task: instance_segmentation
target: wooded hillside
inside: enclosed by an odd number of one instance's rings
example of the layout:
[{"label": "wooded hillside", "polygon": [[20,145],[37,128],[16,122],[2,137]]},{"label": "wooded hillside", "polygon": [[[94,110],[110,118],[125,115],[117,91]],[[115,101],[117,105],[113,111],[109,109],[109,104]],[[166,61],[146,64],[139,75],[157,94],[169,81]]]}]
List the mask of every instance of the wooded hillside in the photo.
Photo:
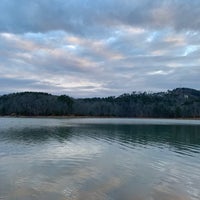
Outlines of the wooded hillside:
[{"label": "wooded hillside", "polygon": [[117,97],[112,96],[103,98],[87,98],[75,99],[66,95],[62,95],[58,96],[39,92],[28,92],[16,93],[0,96],[0,115],[4,116],[8,115],[21,116],[49,116],[53,115],[58,116],[66,115],[83,116],[94,116],[117,117],[143,117],[182,118],[195,118],[200,117],[200,91],[187,88],[178,88],[171,91],[155,93],[137,92],[133,92],[130,94],[123,94]]}]

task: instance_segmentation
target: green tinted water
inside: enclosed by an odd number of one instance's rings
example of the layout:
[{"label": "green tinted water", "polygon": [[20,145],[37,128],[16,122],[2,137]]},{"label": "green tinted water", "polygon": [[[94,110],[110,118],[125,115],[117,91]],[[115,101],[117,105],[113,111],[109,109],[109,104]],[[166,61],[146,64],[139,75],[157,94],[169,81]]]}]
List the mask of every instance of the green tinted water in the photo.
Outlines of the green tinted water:
[{"label": "green tinted water", "polygon": [[200,120],[164,120],[132,119],[53,119],[9,118],[0,118],[0,199],[9,200],[27,200],[31,199],[46,200],[91,200],[95,199],[108,200],[177,200],[195,200],[199,199],[200,193]]}]

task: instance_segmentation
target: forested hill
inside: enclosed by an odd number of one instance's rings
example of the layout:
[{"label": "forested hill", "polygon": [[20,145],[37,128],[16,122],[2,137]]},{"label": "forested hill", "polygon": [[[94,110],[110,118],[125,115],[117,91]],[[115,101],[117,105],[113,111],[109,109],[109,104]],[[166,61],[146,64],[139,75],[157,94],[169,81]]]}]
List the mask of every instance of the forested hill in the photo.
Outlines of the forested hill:
[{"label": "forested hill", "polygon": [[5,116],[9,115],[16,116],[60,116],[64,115],[77,116],[94,116],[117,117],[144,117],[183,118],[200,118],[200,91],[187,88],[178,88],[171,91],[155,93],[142,93],[134,92],[130,94],[123,94],[117,97],[112,96],[104,98],[89,98],[75,99],[66,95],[62,95],[58,96],[45,93],[35,92],[28,92],[16,93],[0,96],[0,115]]}]

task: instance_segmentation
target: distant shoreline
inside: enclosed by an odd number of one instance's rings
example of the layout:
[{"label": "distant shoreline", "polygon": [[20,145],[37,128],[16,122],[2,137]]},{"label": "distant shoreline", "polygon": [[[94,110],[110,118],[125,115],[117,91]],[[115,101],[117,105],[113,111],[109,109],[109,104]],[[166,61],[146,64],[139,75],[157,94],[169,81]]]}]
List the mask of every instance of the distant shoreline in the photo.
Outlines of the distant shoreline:
[{"label": "distant shoreline", "polygon": [[76,116],[72,115],[58,116],[29,116],[21,115],[17,116],[9,115],[1,116],[0,114],[0,118],[44,118],[61,119],[71,119],[82,118],[82,119],[86,118],[90,118],[99,119],[97,118],[104,119],[113,119],[111,118],[116,119],[158,119],[175,120],[200,120],[200,118],[166,118],[162,117],[158,118],[150,117],[123,117],[107,116]]},{"label": "distant shoreline", "polygon": [[25,117],[68,118],[115,118],[154,118],[177,119],[200,119],[200,91],[188,88],[177,88],[171,91],[156,93],[146,93],[148,92],[141,93],[133,92],[130,94],[123,94],[117,97],[116,96],[97,98],[99,97],[90,98],[76,99],[66,95],[62,95],[58,96],[39,92],[26,92],[16,93],[0,96],[0,116]]}]

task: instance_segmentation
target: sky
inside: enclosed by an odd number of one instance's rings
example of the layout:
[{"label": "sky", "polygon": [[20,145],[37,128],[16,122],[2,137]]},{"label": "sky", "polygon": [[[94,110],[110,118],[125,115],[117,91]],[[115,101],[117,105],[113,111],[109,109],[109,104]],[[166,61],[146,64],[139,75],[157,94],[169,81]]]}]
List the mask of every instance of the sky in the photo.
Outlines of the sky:
[{"label": "sky", "polygon": [[134,91],[143,91],[152,92],[165,91],[180,87],[188,87],[200,90],[200,0],[195,0],[1,0],[0,5],[0,95],[14,92],[31,91],[47,92],[53,94],[66,94],[73,97],[116,96]]}]

